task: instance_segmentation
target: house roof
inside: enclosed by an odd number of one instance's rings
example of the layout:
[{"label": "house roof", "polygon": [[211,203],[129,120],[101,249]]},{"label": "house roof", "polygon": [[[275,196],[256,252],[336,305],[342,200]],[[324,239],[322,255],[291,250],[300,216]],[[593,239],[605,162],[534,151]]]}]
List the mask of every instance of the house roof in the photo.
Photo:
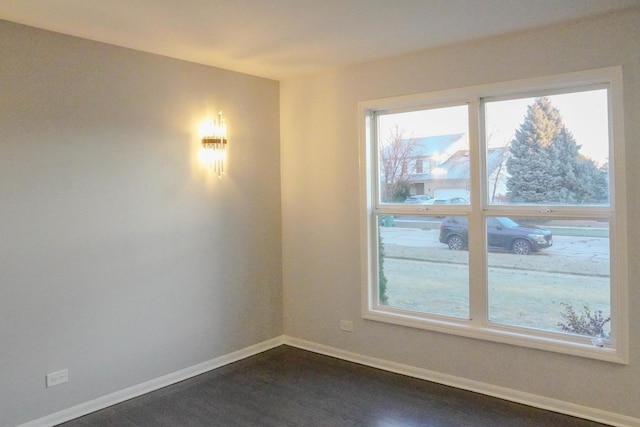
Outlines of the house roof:
[{"label": "house roof", "polygon": [[414,138],[404,140],[405,143],[411,143],[415,144],[414,153],[418,156],[426,156],[431,157],[440,154],[445,153],[457,143],[462,143],[466,142],[465,134],[450,134],[448,135],[442,135]]},{"label": "house roof", "polygon": [[[458,150],[442,164],[438,167],[436,171],[432,170],[428,173],[415,174],[410,177],[410,182],[425,182],[430,180],[443,179],[460,180],[465,179],[469,179],[470,175],[470,163],[468,150]],[[508,148],[506,147],[498,147],[496,148],[490,148],[487,153],[487,171],[489,175],[493,174],[504,159]]]}]

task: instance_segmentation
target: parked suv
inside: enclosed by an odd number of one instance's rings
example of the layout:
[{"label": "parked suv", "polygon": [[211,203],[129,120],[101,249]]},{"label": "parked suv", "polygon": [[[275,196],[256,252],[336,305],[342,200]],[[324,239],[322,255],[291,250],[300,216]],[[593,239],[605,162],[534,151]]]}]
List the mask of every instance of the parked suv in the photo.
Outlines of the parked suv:
[{"label": "parked suv", "polygon": [[[487,221],[487,243],[489,248],[498,248],[511,251],[516,254],[524,255],[552,246],[552,232],[543,228],[520,225],[508,217],[489,217]],[[451,250],[460,250],[468,247],[468,219],[464,216],[448,216],[441,222],[439,241],[448,245]]]}]

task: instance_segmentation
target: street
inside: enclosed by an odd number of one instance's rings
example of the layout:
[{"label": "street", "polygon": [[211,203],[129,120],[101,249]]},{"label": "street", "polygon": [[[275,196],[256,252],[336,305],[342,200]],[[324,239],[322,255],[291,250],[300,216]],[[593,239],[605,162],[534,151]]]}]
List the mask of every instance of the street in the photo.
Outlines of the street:
[{"label": "street", "polygon": [[[596,260],[609,260],[609,239],[596,237],[564,236],[554,235],[554,245],[532,255],[567,257]],[[387,227],[380,227],[381,235],[385,244],[391,244],[409,247],[440,248],[448,250],[447,245],[439,242],[439,229],[434,229],[424,230],[417,228]]]}]

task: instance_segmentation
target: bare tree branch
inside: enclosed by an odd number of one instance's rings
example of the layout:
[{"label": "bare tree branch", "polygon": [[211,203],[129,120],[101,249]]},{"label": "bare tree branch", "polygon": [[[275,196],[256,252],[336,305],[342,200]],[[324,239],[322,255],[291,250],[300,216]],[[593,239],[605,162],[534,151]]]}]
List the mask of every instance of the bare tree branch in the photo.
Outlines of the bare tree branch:
[{"label": "bare tree branch", "polygon": [[416,153],[415,152],[417,141],[412,139],[404,139],[405,130],[396,125],[390,130],[390,133],[386,140],[379,139],[379,150],[382,182],[383,186],[383,201],[392,201],[395,190],[401,185],[408,185],[408,178],[414,170]]}]

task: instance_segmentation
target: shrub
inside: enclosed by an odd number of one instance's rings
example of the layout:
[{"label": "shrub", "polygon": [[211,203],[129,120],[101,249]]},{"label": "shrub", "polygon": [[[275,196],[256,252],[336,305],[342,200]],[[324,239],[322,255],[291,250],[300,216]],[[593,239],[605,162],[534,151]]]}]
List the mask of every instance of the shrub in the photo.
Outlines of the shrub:
[{"label": "shrub", "polygon": [[404,201],[410,194],[410,184],[406,181],[399,181],[393,186],[392,193],[391,197],[393,202],[397,202],[399,203]]},{"label": "shrub", "polygon": [[561,303],[565,308],[565,312],[559,314],[566,322],[559,322],[558,325],[563,331],[576,334],[602,338],[609,338],[609,335],[604,330],[605,325],[611,320],[611,316],[603,317],[601,309],[592,313],[588,305],[584,304],[582,313],[576,313],[571,303]]},{"label": "shrub", "polygon": [[379,298],[380,304],[386,304],[388,301],[387,292],[387,279],[384,273],[384,245],[380,233],[380,229],[378,226],[378,238],[379,246],[378,250],[379,268],[378,270],[379,274]]}]

